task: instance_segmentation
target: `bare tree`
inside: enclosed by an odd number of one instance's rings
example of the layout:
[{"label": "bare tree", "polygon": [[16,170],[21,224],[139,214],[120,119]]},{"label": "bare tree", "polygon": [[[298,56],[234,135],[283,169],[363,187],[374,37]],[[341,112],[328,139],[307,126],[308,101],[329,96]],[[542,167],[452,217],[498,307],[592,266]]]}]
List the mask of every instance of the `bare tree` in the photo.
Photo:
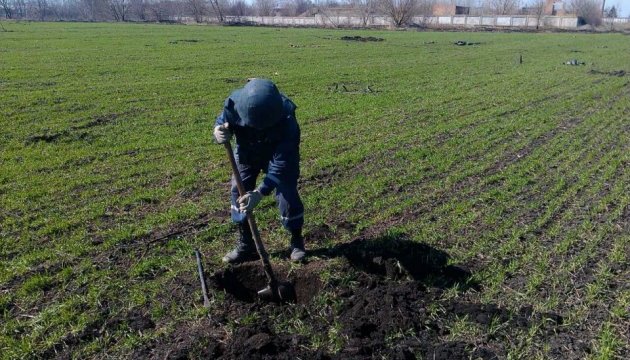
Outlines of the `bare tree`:
[{"label": "bare tree", "polygon": [[109,7],[112,15],[116,21],[127,21],[126,16],[129,10],[129,6],[130,4],[129,0],[109,0]]},{"label": "bare tree", "polygon": [[7,19],[11,19],[13,17],[12,4],[10,4],[9,0],[0,0],[0,7],[1,5],[4,11],[5,15],[5,16]]},{"label": "bare tree", "polygon": [[146,2],[146,14],[145,16],[147,20],[151,20],[159,22],[167,22],[176,21],[175,17],[180,17],[189,14],[186,3],[182,1],[164,0],[154,0]]},{"label": "bare tree", "polygon": [[14,0],[13,4],[14,16],[16,18],[24,18],[26,15],[26,4],[24,0]]},{"label": "bare tree", "polygon": [[160,2],[153,2],[149,4],[147,9],[148,11],[151,15],[152,19],[158,22],[162,22],[164,14],[162,10],[162,7]]},{"label": "bare tree", "polygon": [[255,0],[254,5],[254,6],[256,10],[256,14],[259,16],[269,16],[273,14],[274,9],[276,5],[276,0]]},{"label": "bare tree", "polygon": [[539,29],[541,25],[542,18],[544,14],[545,4],[546,6],[546,1],[544,0],[534,0],[530,7],[531,11],[531,15],[532,13],[536,18],[536,29]]},{"label": "bare tree", "polygon": [[409,24],[414,15],[416,14],[418,2],[417,0],[380,0],[380,6],[383,12],[387,15],[391,17],[393,25],[397,27],[401,27]]},{"label": "bare tree", "polygon": [[602,15],[598,0],[571,0],[569,3],[569,10],[575,13],[577,17],[583,20],[587,24],[593,26],[597,26],[601,25],[602,21]]},{"label": "bare tree", "polygon": [[520,0],[488,0],[487,6],[493,14],[498,15],[510,15],[515,14],[520,7]]},{"label": "bare tree", "polygon": [[[417,7],[416,15],[431,16],[433,15],[433,11],[434,7],[438,2],[439,4],[439,0],[419,0]],[[469,4],[466,6],[473,7],[467,2],[471,2],[475,0],[468,0],[457,2],[453,0],[452,3],[453,5],[458,4]]]},{"label": "bare tree", "polygon": [[618,16],[618,12],[616,6],[612,6],[612,7],[605,9],[604,14],[605,17],[610,18],[617,18]]},{"label": "bare tree", "polygon": [[298,16],[304,13],[310,9],[314,6],[312,2],[309,0],[292,0],[291,2],[291,6],[292,12],[294,16]]},{"label": "bare tree", "polygon": [[85,19],[90,21],[94,21],[99,19],[103,17],[104,13],[106,10],[104,5],[103,0],[81,0],[82,6],[82,10],[84,14]]},{"label": "bare tree", "polygon": [[48,4],[48,10],[50,14],[52,14],[54,20],[59,21],[63,19],[63,13],[64,3],[60,3],[52,1],[52,2]]},{"label": "bare tree", "polygon": [[131,0],[130,5],[130,11],[136,19],[143,21],[147,21],[148,9],[148,5],[149,5],[147,0]]},{"label": "bare tree", "polygon": [[48,14],[48,8],[49,8],[47,0],[36,0],[37,11],[38,13],[38,17],[40,21],[44,21],[46,18]]},{"label": "bare tree", "polygon": [[81,19],[80,4],[78,0],[66,0],[62,1],[53,1],[49,4],[52,13],[53,13],[57,20],[77,20]]},{"label": "bare tree", "polygon": [[225,9],[225,14],[235,16],[247,16],[253,14],[253,8],[243,0],[231,0],[226,10]]},{"label": "bare tree", "polygon": [[210,0],[210,2],[212,9],[216,16],[219,22],[222,23],[224,22],[224,4],[218,0]]},{"label": "bare tree", "polygon": [[371,17],[374,16],[377,9],[377,0],[349,0],[349,4],[351,8],[355,9],[361,18],[362,26],[367,26],[370,22]]},{"label": "bare tree", "polygon": [[202,0],[186,0],[187,5],[195,20],[195,22],[200,23],[203,21],[203,16],[207,14],[208,13],[208,9],[206,3]]}]

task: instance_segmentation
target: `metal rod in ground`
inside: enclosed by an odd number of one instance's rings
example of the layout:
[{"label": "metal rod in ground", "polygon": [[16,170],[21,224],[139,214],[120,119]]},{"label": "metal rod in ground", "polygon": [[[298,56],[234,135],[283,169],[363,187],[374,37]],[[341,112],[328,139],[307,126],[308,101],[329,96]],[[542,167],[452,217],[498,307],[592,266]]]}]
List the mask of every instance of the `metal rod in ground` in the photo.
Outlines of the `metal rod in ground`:
[{"label": "metal rod in ground", "polygon": [[201,254],[198,249],[195,249],[195,253],[196,257],[198,273],[199,275],[201,286],[204,302],[204,307],[207,307],[206,308],[210,306],[206,284],[203,267],[201,259]]}]

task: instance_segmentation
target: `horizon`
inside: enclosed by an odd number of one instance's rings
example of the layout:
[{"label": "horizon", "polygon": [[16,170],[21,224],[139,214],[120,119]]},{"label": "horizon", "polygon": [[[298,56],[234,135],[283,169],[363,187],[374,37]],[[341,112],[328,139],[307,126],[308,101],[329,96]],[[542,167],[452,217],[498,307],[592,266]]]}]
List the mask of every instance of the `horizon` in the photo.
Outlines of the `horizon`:
[{"label": "horizon", "polygon": [[[606,2],[605,7],[608,8],[614,6],[616,7],[618,13],[618,17],[630,17],[630,0],[603,0]],[[459,1],[455,0],[453,2],[461,4],[468,3],[480,3],[484,0],[468,0],[470,1],[463,0]],[[532,3],[536,2],[538,0],[526,0],[521,2],[521,6],[525,6]],[[314,5],[318,5],[327,1],[325,0],[310,0]],[[245,0],[245,2],[251,5],[256,1],[253,0]],[[563,2],[567,3],[570,1],[563,0],[559,0]],[[278,4],[284,0],[276,0]],[[443,2],[448,2],[448,0],[444,0]],[[343,3],[343,0],[339,1]],[[436,1],[440,3],[440,0]]]}]

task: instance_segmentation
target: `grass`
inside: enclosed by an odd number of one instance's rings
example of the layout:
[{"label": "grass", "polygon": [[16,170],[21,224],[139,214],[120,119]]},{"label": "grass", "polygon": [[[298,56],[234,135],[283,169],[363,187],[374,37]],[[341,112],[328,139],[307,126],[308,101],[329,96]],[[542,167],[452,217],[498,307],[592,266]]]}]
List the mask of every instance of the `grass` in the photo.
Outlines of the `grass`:
[{"label": "grass", "polygon": [[[8,23],[0,39],[0,358],[47,357],[67,342],[76,357],[96,357],[104,352],[125,357],[137,346],[172,331],[176,323],[196,323],[207,311],[174,301],[181,274],[196,274],[192,249],[198,246],[206,256],[208,272],[220,269],[220,258],[230,246],[234,231],[227,220],[229,167],[221,147],[212,144],[212,124],[226,95],[250,77],[271,77],[298,105],[298,117],[302,130],[302,194],[306,209],[306,234],[326,223],[335,234],[318,246],[331,246],[354,238],[395,230],[449,253],[452,263],[469,265],[482,289],[459,295],[513,309],[532,304],[537,312],[562,313],[565,327],[593,347],[592,358],[607,359],[628,356],[628,271],[630,195],[630,77],[606,75],[607,71],[629,70],[630,41],[622,34],[561,34],[396,32],[114,24]],[[552,337],[540,338],[522,331],[503,342],[509,358],[549,357]],[[272,200],[264,200],[256,216],[269,248],[282,250],[287,242]],[[343,347],[338,323],[325,334],[316,334],[297,318],[278,320],[277,326],[312,335],[312,347],[336,353]],[[157,326],[144,332],[121,320],[110,333],[95,337],[85,335],[92,326],[136,312],[147,313]],[[463,318],[453,321],[450,340],[484,337]],[[382,43],[341,42],[340,37],[351,33],[385,38]],[[562,65],[573,57],[586,62],[586,66]],[[481,42],[475,46],[453,46],[454,40]],[[389,338],[391,342],[405,336],[407,328]],[[325,278],[345,278],[323,271]]]}]

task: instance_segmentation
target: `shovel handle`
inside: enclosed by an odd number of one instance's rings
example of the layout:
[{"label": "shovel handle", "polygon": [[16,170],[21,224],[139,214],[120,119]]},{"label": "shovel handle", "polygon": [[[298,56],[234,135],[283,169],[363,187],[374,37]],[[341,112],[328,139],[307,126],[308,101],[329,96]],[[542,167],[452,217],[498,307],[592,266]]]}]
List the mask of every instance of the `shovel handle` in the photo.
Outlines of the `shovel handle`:
[{"label": "shovel handle", "polygon": [[[246,218],[250,228],[257,251],[261,259],[266,276],[272,289],[277,289],[277,281],[269,260],[269,256],[262,242],[260,235],[253,213],[248,211],[246,214]],[[227,151],[233,174],[240,197],[241,196],[245,195],[247,191],[244,186],[242,180],[236,161],[232,147],[230,142],[226,142],[224,145]]]},{"label": "shovel handle", "polygon": [[236,161],[234,153],[230,142],[226,142],[224,145],[228,154],[228,157],[232,168],[232,172],[238,189],[239,195],[242,196],[246,193],[238,167]]}]

